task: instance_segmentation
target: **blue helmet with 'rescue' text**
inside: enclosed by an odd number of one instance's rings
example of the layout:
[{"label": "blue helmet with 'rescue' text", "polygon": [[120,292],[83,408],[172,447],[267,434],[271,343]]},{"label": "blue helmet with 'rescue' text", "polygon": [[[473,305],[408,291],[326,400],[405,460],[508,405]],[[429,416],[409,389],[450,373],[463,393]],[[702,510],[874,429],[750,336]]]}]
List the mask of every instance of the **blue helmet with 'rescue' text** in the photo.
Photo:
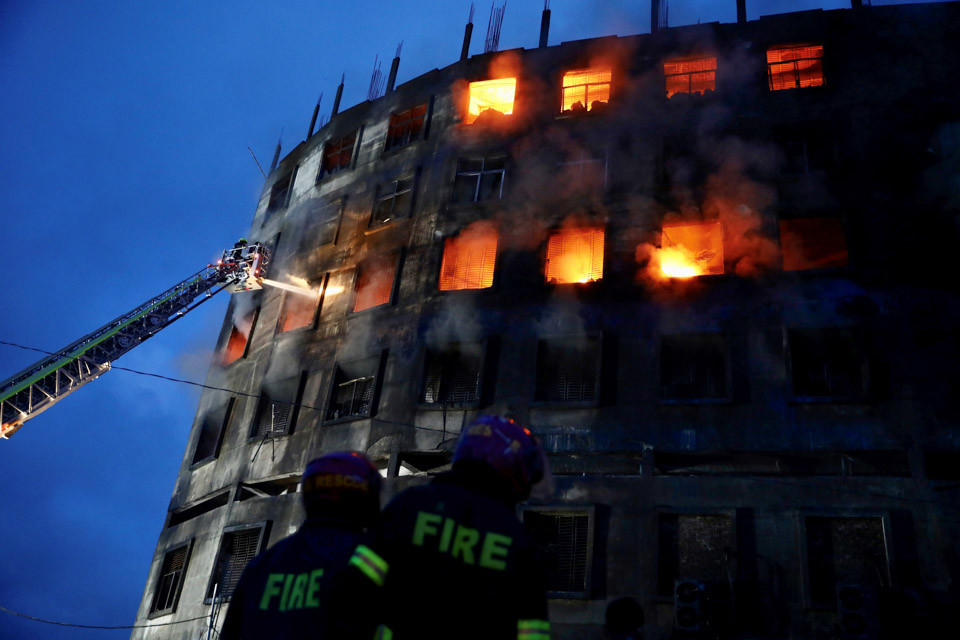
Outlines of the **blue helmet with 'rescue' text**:
[{"label": "blue helmet with 'rescue' text", "polygon": [[381,479],[379,471],[362,453],[341,451],[326,454],[313,460],[307,465],[302,478],[302,497],[308,518],[329,518],[340,519],[364,526],[372,524],[378,516]]},{"label": "blue helmet with 'rescue' text", "polygon": [[544,452],[530,431],[512,420],[496,416],[481,416],[464,428],[455,449],[452,462],[455,466],[460,461],[470,460],[485,463],[509,483],[513,496],[518,502],[527,498],[530,494],[531,488],[548,474],[546,459]]}]

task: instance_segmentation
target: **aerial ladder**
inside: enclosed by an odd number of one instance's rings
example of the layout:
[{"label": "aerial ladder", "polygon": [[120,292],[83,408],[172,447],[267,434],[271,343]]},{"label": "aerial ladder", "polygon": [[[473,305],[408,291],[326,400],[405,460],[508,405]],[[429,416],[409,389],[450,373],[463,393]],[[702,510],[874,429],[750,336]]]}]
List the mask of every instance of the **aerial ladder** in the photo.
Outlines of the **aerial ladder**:
[{"label": "aerial ladder", "polygon": [[260,243],[247,244],[244,239],[232,248],[224,251],[219,262],[210,265],[89,334],[33,364],[0,384],[0,438],[7,439],[28,420],[38,415],[78,389],[110,370],[112,362],[224,289],[231,293],[261,289],[270,259],[270,251]]}]

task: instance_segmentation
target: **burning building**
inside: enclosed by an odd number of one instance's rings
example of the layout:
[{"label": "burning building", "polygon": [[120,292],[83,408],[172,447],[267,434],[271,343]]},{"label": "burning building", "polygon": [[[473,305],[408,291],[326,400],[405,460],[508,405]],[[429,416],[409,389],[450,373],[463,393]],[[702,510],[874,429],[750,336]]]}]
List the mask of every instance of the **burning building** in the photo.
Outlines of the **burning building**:
[{"label": "burning building", "polygon": [[274,277],[287,284],[234,297],[218,344],[222,356],[212,370],[202,398],[144,592],[137,624],[193,620],[177,626],[135,630],[132,637],[196,637],[253,554],[293,531],[303,517],[295,493],[305,463],[323,451],[363,450],[382,467],[390,494],[446,469],[458,431],[480,413],[510,413],[534,429],[549,452],[558,490],[552,500],[521,504],[520,514],[550,558],[551,621],[556,638],[599,638],[606,602],[623,595],[639,598],[647,613],[646,637],[694,636],[867,638],[934,619],[960,590],[960,449],[959,298],[954,280],[960,209],[960,58],[960,3],[869,7],[855,1],[853,9],[793,13],[734,23],[656,29],[650,34],[579,41],[473,56],[395,87],[392,76],[385,95],[340,112],[282,159],[267,180],[250,234],[274,246]]}]

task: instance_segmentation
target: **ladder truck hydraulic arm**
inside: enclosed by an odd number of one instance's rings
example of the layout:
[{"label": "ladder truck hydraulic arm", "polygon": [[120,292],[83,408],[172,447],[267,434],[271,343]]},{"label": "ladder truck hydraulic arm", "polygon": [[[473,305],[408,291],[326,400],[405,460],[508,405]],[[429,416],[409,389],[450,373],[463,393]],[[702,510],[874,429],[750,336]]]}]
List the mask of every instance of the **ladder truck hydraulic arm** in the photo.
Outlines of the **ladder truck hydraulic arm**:
[{"label": "ladder truck hydraulic arm", "polygon": [[231,249],[225,250],[217,264],[211,265],[69,345],[53,353],[0,383],[0,438],[8,438],[26,422],[109,370],[112,362],[224,289],[232,293],[261,289],[271,253],[259,242],[248,244],[242,239]]}]

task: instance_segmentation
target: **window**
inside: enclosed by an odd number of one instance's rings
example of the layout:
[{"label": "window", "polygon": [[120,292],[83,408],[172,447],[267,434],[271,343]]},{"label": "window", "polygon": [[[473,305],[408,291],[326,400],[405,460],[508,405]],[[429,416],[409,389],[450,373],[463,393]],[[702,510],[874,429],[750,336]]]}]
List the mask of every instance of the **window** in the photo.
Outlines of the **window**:
[{"label": "window", "polygon": [[597,400],[598,396],[601,353],[600,349],[601,341],[596,337],[540,339],[538,347],[535,400],[550,402],[592,402]]},{"label": "window", "polygon": [[500,199],[502,195],[506,166],[506,156],[492,156],[481,158],[459,158],[454,186],[454,202],[461,203]]},{"label": "window", "polygon": [[712,222],[664,226],[662,230],[660,259],[662,272],[666,277],[679,278],[724,273],[722,229],[720,221]]},{"label": "window", "polygon": [[206,413],[200,427],[200,432],[193,460],[193,465],[208,459],[217,458],[230,418],[235,398],[230,398],[226,403]]},{"label": "window", "polygon": [[378,378],[381,370],[383,357],[379,356],[356,361],[340,363],[336,368],[331,396],[326,416],[326,420],[336,420],[348,418],[360,418],[372,416],[376,412],[377,390]]},{"label": "window", "polygon": [[667,335],[661,338],[660,364],[661,380],[661,400],[675,400],[726,399],[728,395],[727,353],[725,343],[720,334]]},{"label": "window", "polygon": [[808,174],[812,172],[829,170],[835,165],[834,148],[831,122],[816,122],[781,126],[776,128],[774,134],[777,141],[784,153],[784,173],[790,174],[794,176]]},{"label": "window", "polygon": [[208,587],[206,597],[208,601],[215,597],[229,600],[240,578],[242,571],[251,559],[259,553],[261,544],[265,540],[267,525],[265,523],[250,527],[237,528],[225,530],[221,540],[220,547]]},{"label": "window", "polygon": [[523,511],[523,522],[530,535],[544,551],[547,569],[547,589],[549,597],[562,597],[589,598],[591,590],[593,539],[593,508],[582,510],[569,510],[527,509]]},{"label": "window", "polygon": [[733,521],[730,515],[716,514],[680,514],[660,513],[658,525],[658,594],[673,595],[675,580],[689,580],[718,585],[727,583],[732,570],[734,543]]},{"label": "window", "polygon": [[321,326],[325,323],[333,321],[343,316],[349,309],[352,301],[349,293],[352,289],[352,285],[355,275],[355,269],[342,269],[327,274],[325,280],[320,307],[318,322]]},{"label": "window", "polygon": [[299,412],[299,406],[306,380],[306,371],[300,375],[264,384],[259,399],[250,437],[260,439],[283,436],[292,432]]},{"label": "window", "polygon": [[513,111],[517,78],[505,78],[499,79],[473,82],[469,83],[469,100],[465,124],[472,124],[481,119],[486,120],[497,115],[511,115]]},{"label": "window", "polygon": [[679,93],[691,94],[695,93],[704,94],[708,91],[715,91],[715,80],[717,65],[717,57],[687,57],[669,59],[664,62],[664,69],[666,92],[668,98]]},{"label": "window", "polygon": [[767,50],[767,60],[769,87],[771,91],[821,86],[824,84],[823,67],[823,46],[816,44],[774,46]]},{"label": "window", "polygon": [[359,267],[353,312],[358,312],[378,306],[388,304],[391,300],[397,267],[397,256],[380,256],[364,263]]},{"label": "window", "polygon": [[371,228],[393,220],[410,216],[414,182],[414,176],[406,176],[378,185],[376,199],[370,224]]},{"label": "window", "polygon": [[294,171],[285,175],[279,179],[273,184],[267,208],[267,213],[273,213],[285,209],[288,205],[290,200],[292,188],[297,171]]},{"label": "window", "polygon": [[306,235],[306,251],[310,251],[316,247],[336,243],[340,222],[346,199],[342,198],[330,203],[326,204],[318,208],[311,216],[312,220]]},{"label": "window", "polygon": [[596,149],[580,148],[570,155],[567,160],[558,164],[560,172],[560,183],[565,191],[601,191],[606,187],[607,175],[607,154],[606,149]]},{"label": "window", "polygon": [[843,517],[807,516],[804,520],[806,563],[809,605],[835,607],[837,602],[837,586],[841,584],[852,584],[875,589],[880,586],[890,586],[890,575],[884,529],[883,517]]},{"label": "window", "polygon": [[385,147],[386,151],[402,147],[423,138],[427,112],[427,102],[403,111],[391,114],[389,121]]},{"label": "window", "polygon": [[166,552],[163,560],[155,589],[150,611],[150,617],[158,616],[175,612],[181,591],[183,580],[190,554],[192,543],[187,543]]},{"label": "window", "polygon": [[552,231],[548,239],[545,270],[546,281],[550,284],[583,283],[600,280],[603,276],[604,248],[604,228],[566,228]]},{"label": "window", "polygon": [[439,284],[440,291],[488,288],[492,286],[497,252],[498,236],[496,229],[490,224],[473,224],[457,236],[448,238],[445,241]]},{"label": "window", "polygon": [[863,333],[855,330],[833,329],[815,330],[789,330],[789,342],[794,394],[798,399],[858,399],[867,395],[869,384],[869,369]]},{"label": "window", "polygon": [[428,349],[426,354],[423,381],[419,401],[426,404],[448,404],[475,403],[479,401],[482,370],[482,346],[478,343],[449,344],[445,349]]},{"label": "window", "polygon": [[841,221],[836,218],[801,218],[780,220],[779,224],[780,240],[783,262],[783,270],[794,271],[840,267],[848,266],[848,254],[845,235]]},{"label": "window", "polygon": [[241,358],[246,354],[252,331],[259,309],[256,309],[246,314],[235,319],[226,343],[221,351],[221,362],[223,366],[228,365]]},{"label": "window", "polygon": [[609,102],[612,71],[607,68],[596,68],[569,71],[564,74],[562,81],[562,99],[561,112],[566,113],[582,113],[604,106]]},{"label": "window", "polygon": [[279,320],[279,332],[285,332],[310,327],[314,324],[316,314],[319,302],[319,294],[315,292],[311,294],[289,291],[284,293]]},{"label": "window", "polygon": [[317,178],[321,178],[351,168],[355,144],[358,132],[354,132],[337,140],[327,142],[324,148],[320,172]]}]

